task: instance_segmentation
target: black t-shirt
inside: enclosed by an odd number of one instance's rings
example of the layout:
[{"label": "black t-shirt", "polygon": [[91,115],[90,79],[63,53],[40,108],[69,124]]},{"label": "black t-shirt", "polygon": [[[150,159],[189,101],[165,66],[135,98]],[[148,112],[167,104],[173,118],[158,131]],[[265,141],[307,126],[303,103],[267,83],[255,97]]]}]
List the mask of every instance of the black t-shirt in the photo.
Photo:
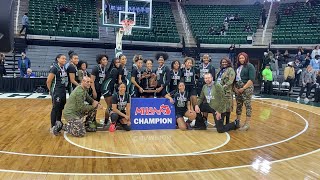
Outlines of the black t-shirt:
[{"label": "black t-shirt", "polygon": [[93,67],[91,75],[94,75],[95,76],[95,80],[94,83],[96,91],[99,92],[101,91],[101,87],[103,82],[107,77],[107,69],[108,68],[104,67],[102,69],[100,65],[97,65]]},{"label": "black t-shirt", "polygon": [[76,69],[75,65],[71,64],[70,63],[67,69],[68,77],[68,87],[71,87],[72,85],[72,89],[75,89],[76,87],[75,85],[71,83],[70,78],[69,72],[70,73],[74,73],[75,75],[75,81],[79,83],[78,72],[77,67]]},{"label": "black t-shirt", "polygon": [[134,77],[136,82],[141,86],[141,78],[140,80],[141,77],[141,73],[142,75],[141,69],[138,69],[137,66],[133,66],[131,74],[131,77]]},{"label": "black t-shirt", "polygon": [[170,92],[176,90],[177,90],[177,88],[181,78],[181,70],[179,70],[176,72],[175,73],[172,69],[170,72],[171,81],[170,82]]},{"label": "black t-shirt", "polygon": [[170,70],[167,66],[163,65],[161,68],[157,68],[156,72],[158,84],[158,86],[159,88],[162,84],[165,87],[169,85],[170,83]]},{"label": "black t-shirt", "polygon": [[204,83],[204,74],[207,73],[211,73],[213,78],[213,81],[215,81],[215,68],[212,66],[214,65],[208,64],[207,65],[201,64],[198,71],[199,71],[200,76],[198,80],[200,83]]},{"label": "black t-shirt", "polygon": [[113,92],[114,85],[118,83],[119,72],[118,68],[114,67],[109,71],[111,72],[108,72],[108,76],[106,77],[108,77],[107,81],[109,81],[110,88]]},{"label": "black t-shirt", "polygon": [[117,109],[123,113],[125,113],[126,109],[126,106],[129,102],[130,104],[130,98],[128,93],[124,93],[126,94],[124,96],[120,96],[119,93],[116,93],[112,95],[112,104],[117,104]]},{"label": "black t-shirt", "polygon": [[[144,90],[148,90],[149,88],[149,90],[154,89],[156,88],[151,88],[149,82],[149,81],[151,77],[147,77],[149,78],[143,78],[141,81],[141,86]],[[152,70],[150,70],[150,71],[146,69],[142,72],[142,74],[146,74],[145,73],[149,75],[153,74],[151,73],[156,73]]]},{"label": "black t-shirt", "polygon": [[52,68],[50,69],[49,73],[53,73],[55,75],[51,85],[50,92],[59,91],[65,91],[68,84],[68,79],[67,72],[65,70],[64,66],[60,67],[57,63],[54,63]]},{"label": "black t-shirt", "polygon": [[195,85],[196,69],[193,67],[192,67],[189,69],[184,68],[180,71],[182,71],[182,74],[183,80],[186,86],[193,86]]},{"label": "black t-shirt", "polygon": [[127,78],[128,74],[128,71],[125,66],[124,67],[120,67],[120,71],[119,74],[120,72],[122,82],[125,82]]},{"label": "black t-shirt", "polygon": [[180,113],[185,112],[188,110],[188,106],[187,105],[188,101],[190,101],[190,96],[188,92],[186,90],[184,93],[180,93],[178,90],[176,91],[171,92],[171,97],[174,99],[175,103],[174,102],[175,106],[176,113]]}]

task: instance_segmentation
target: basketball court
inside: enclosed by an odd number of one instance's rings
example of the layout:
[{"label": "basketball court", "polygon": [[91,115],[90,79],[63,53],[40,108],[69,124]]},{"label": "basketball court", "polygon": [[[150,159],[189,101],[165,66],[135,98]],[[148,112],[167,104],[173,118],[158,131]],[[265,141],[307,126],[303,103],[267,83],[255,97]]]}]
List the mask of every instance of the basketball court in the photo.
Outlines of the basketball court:
[{"label": "basketball court", "polygon": [[[207,179],[227,178],[264,179],[319,179],[319,148],[320,144],[319,108],[280,100],[257,98],[253,101],[253,110],[252,127],[248,132],[235,131],[219,134],[211,124],[208,130],[204,131],[159,130],[133,131],[128,132],[118,131],[112,133],[108,131],[99,131],[95,133],[89,133],[83,138],[76,138],[64,133],[56,137],[49,133],[48,122],[50,118],[51,99],[16,98],[9,97],[0,99],[3,111],[0,112],[1,132],[1,159],[0,163],[1,179],[101,179],[107,178],[120,179],[178,179],[194,178]],[[103,117],[103,112],[99,111],[98,117]],[[210,117],[210,124],[214,121]]]},{"label": "basketball court", "polygon": [[[203,131],[197,130],[182,131],[178,129],[172,130],[140,130],[124,131],[118,130],[114,132],[105,131],[89,132],[82,138],[73,137],[63,131],[58,137],[49,133],[50,115],[52,104],[49,94],[17,93],[0,93],[0,102],[1,106],[0,117],[0,179],[205,179],[320,179],[320,115],[318,107],[269,98],[255,97],[252,103],[253,111],[250,130],[246,131],[232,131],[225,133],[218,133],[214,127],[212,115],[209,115],[209,123],[208,130]],[[117,56],[122,53],[122,39],[132,34],[135,30],[152,31],[152,0],[102,0],[102,26],[117,29],[115,55]],[[105,116],[103,111],[99,109],[97,119],[101,119]],[[235,119],[235,109],[231,115],[231,120]],[[245,119],[244,113],[241,119]],[[106,106],[103,100],[100,101]]]}]

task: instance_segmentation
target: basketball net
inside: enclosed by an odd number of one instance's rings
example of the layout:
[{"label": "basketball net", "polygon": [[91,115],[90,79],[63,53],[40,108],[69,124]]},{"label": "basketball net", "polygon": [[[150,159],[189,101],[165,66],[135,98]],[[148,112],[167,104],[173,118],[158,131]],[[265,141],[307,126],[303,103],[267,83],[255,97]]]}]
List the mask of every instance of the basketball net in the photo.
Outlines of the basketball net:
[{"label": "basketball net", "polygon": [[119,28],[119,30],[116,35],[116,44],[115,53],[115,57],[120,57],[118,56],[122,54],[122,41],[123,35],[131,35],[132,33],[132,27],[134,26],[135,22],[129,19],[124,19],[126,20],[121,21],[121,24],[123,28]]},{"label": "basketball net", "polygon": [[121,21],[121,23],[123,28],[120,28],[120,31],[122,31],[124,35],[132,35],[132,28],[134,24],[134,21],[133,21],[129,19],[125,19]]}]

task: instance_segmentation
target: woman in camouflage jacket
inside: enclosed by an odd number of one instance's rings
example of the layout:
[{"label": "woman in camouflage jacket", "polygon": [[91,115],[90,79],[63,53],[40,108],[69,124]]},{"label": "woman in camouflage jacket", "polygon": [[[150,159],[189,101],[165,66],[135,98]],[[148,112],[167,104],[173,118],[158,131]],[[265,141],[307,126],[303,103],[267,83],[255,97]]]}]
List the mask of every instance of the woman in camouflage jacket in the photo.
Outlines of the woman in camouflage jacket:
[{"label": "woman in camouflage jacket", "polygon": [[228,124],[230,121],[230,116],[231,112],[233,109],[233,84],[235,77],[235,72],[232,66],[231,60],[226,57],[223,57],[220,62],[220,68],[216,76],[216,81],[222,85],[225,93],[225,96],[228,102],[227,104],[226,111],[226,122],[224,123]]}]

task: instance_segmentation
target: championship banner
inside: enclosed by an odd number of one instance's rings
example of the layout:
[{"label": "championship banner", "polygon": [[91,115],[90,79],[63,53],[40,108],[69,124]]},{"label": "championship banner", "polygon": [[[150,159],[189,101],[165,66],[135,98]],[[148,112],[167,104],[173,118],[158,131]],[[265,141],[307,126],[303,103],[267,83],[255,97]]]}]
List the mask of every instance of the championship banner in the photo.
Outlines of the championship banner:
[{"label": "championship banner", "polygon": [[163,129],[176,129],[175,109],[173,104],[171,104],[169,100],[165,98],[132,98],[131,101],[131,110],[130,114],[131,124],[131,129],[134,130],[142,130]]}]

